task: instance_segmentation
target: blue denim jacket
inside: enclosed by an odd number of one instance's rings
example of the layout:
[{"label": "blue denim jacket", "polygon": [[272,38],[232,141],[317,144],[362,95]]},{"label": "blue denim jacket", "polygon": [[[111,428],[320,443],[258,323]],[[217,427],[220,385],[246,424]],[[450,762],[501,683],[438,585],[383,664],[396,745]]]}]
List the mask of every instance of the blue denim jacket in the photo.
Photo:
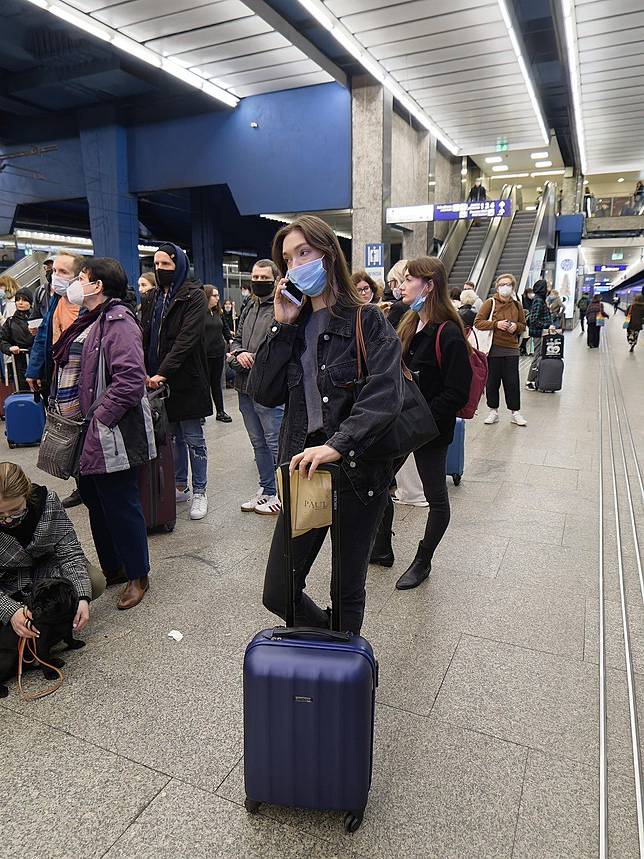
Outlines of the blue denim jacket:
[{"label": "blue denim jacket", "polygon": [[48,388],[51,384],[53,368],[52,353],[52,340],[53,318],[56,307],[61,298],[55,293],[50,300],[48,309],[38,329],[31,348],[29,363],[26,374],[27,379],[39,379]]}]

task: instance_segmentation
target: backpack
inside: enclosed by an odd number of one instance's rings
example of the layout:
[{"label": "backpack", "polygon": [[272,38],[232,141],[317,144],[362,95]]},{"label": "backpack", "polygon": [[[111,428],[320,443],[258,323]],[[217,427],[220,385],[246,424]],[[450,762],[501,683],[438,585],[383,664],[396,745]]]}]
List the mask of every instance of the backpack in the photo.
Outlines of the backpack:
[{"label": "backpack", "polygon": [[[486,386],[488,371],[487,358],[486,354],[471,346],[471,351],[469,355],[470,364],[472,371],[472,377],[468,402],[457,414],[457,416],[466,419],[470,419],[474,417],[476,413],[480,399]],[[439,369],[442,365],[440,342],[440,336],[441,332],[447,323],[443,322],[439,327],[436,336],[436,356]]]}]

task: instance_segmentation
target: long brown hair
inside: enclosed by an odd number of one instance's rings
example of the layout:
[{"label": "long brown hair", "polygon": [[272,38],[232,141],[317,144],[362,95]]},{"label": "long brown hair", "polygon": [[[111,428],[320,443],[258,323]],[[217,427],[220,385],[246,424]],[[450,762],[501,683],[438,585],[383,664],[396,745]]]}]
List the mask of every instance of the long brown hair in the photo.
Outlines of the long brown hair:
[{"label": "long brown hair", "polygon": [[223,309],[221,300],[221,296],[216,307],[211,309],[209,306],[210,299],[214,293],[216,287],[210,284],[206,284],[203,288],[205,294],[208,302],[207,309],[210,314],[213,310],[217,311],[220,316],[223,316]]},{"label": "long brown hair", "polygon": [[297,230],[303,234],[308,244],[323,254],[324,266],[327,273],[327,284],[324,295],[330,308],[335,303],[345,308],[357,308],[363,304],[352,280],[347,263],[337,237],[329,225],[317,216],[309,215],[302,215],[280,229],[274,237],[272,249],[273,260],[281,272],[282,276],[286,276],[287,268],[283,255],[283,246],[286,236]]},{"label": "long brown hair", "polygon": [[[443,263],[437,257],[421,257],[408,262],[406,271],[413,277],[422,278],[425,282],[433,281],[433,288],[426,298],[425,307],[428,313],[429,323],[439,324],[450,321],[457,325],[469,349],[462,320],[453,304],[449,294],[447,273]],[[402,318],[397,328],[397,332],[402,344],[403,357],[407,355],[412,340],[417,331],[419,319],[419,313],[409,310]]]}]

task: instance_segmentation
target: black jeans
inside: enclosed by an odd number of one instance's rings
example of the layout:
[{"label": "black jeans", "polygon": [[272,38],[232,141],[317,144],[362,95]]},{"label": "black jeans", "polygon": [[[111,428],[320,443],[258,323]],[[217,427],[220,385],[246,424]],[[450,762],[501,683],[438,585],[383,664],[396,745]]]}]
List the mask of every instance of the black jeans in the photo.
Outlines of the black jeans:
[{"label": "black jeans", "polygon": [[222,389],[221,384],[225,355],[208,357],[210,387],[217,415],[224,411],[224,406]]},{"label": "black jeans", "polygon": [[600,344],[600,337],[601,327],[593,323],[589,322],[587,328],[587,343],[590,348],[598,348]]},{"label": "black jeans", "polygon": [[581,331],[584,332],[585,328],[585,317],[584,313],[580,313],[580,321]]},{"label": "black jeans", "polygon": [[519,355],[488,358],[488,378],[486,388],[486,397],[488,408],[498,411],[500,399],[500,387],[502,381],[507,408],[511,411],[518,411],[520,407]]},{"label": "black jeans", "polygon": [[[369,560],[377,529],[389,497],[388,490],[383,491],[367,505],[363,504],[352,489],[346,477],[341,472],[338,478],[338,509],[341,550],[341,623],[343,631],[360,632],[363,620],[366,596],[365,583]],[[325,539],[328,528],[312,530],[292,540],[292,546],[295,575],[295,625],[328,628],[329,616],[305,593],[306,579]],[[286,617],[283,528],[283,512],[276,523],[265,576],[263,602],[267,609],[282,618]]]}]

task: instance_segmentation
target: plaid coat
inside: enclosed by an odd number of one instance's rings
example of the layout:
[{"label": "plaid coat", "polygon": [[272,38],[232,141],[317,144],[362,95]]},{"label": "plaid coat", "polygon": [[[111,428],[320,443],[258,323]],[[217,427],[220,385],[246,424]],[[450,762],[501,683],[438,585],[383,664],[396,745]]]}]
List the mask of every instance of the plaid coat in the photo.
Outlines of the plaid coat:
[{"label": "plaid coat", "polygon": [[83,552],[71,522],[56,493],[48,490],[42,515],[37,525],[31,541],[25,549],[8,531],[0,530],[0,624],[6,624],[22,604],[11,598],[13,594],[30,586],[33,581],[44,578],[66,577],[73,583],[78,597],[91,598],[91,585],[87,570],[88,561]]}]

